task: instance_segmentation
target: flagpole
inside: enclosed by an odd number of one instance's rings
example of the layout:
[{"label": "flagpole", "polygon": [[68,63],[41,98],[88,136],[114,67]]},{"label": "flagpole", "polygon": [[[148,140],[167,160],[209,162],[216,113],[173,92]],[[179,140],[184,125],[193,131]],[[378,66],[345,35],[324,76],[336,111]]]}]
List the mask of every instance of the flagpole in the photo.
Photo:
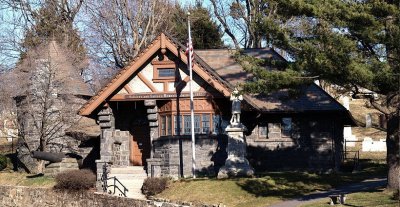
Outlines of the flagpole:
[{"label": "flagpole", "polygon": [[190,26],[190,12],[188,12],[188,44],[189,49],[188,52],[188,64],[190,76],[190,82],[189,86],[190,90],[190,100],[191,120],[191,129],[192,149],[192,174],[193,178],[196,178],[195,171],[196,171],[195,152],[195,141],[194,122],[194,109],[192,84],[193,80],[192,69],[192,44]]}]

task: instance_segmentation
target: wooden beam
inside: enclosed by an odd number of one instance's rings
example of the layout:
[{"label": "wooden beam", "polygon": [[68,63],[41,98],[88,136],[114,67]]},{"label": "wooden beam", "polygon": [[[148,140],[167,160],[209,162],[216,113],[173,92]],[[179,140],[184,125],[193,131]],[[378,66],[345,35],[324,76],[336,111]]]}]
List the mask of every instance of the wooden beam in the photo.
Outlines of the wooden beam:
[{"label": "wooden beam", "polygon": [[128,84],[124,86],[124,88],[128,93],[129,94],[133,94],[134,93],[130,86]]},{"label": "wooden beam", "polygon": [[149,87],[152,92],[158,92],[158,91],[148,79],[143,75],[139,72],[137,75],[139,79],[143,81],[144,84],[148,87]]},{"label": "wooden beam", "polygon": [[151,44],[147,49],[142,52],[141,56],[137,57],[132,64],[123,69],[103,90],[96,96],[94,98],[88,105],[79,112],[80,115],[88,116],[101,104],[119,87],[135,72],[144,64],[148,61],[148,59],[156,53],[160,48],[160,38]]},{"label": "wooden beam", "polygon": [[[208,74],[196,63],[194,64],[193,65],[193,71],[198,75],[205,81],[207,82],[218,91],[220,92],[226,97],[230,96],[230,90],[214,78],[213,78]],[[166,41],[166,47],[174,54],[178,57],[180,57],[182,61],[186,64],[188,63],[187,61],[187,57],[185,53],[186,52],[181,51],[173,44],[170,41]]]}]

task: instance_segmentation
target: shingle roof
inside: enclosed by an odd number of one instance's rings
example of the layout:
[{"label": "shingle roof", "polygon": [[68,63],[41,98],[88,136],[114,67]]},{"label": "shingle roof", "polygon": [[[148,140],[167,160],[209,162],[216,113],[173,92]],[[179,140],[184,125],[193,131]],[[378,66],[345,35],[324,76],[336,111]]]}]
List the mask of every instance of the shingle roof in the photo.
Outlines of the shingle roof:
[{"label": "shingle roof", "polygon": [[[247,95],[246,98],[251,104],[259,110],[268,112],[289,111],[295,112],[306,111],[339,111],[347,110],[332,97],[318,86],[312,83],[311,85],[301,88],[301,93],[298,97],[291,97],[287,90],[282,90],[262,96],[263,95]],[[235,61],[234,55],[237,50],[219,49],[214,49],[212,50],[195,50],[195,53],[205,62],[223,79],[233,86],[244,83],[252,78],[251,74],[245,71],[240,64]],[[264,59],[271,58],[285,60],[276,52],[270,48],[263,49],[247,49],[243,51],[246,54],[255,57]]]}]

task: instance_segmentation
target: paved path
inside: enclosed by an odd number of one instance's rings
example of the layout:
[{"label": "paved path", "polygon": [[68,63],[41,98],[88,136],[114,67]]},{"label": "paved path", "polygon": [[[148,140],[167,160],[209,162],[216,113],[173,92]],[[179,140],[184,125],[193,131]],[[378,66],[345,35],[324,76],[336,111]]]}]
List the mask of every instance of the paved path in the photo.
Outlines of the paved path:
[{"label": "paved path", "polygon": [[313,193],[297,199],[285,201],[269,206],[270,207],[294,207],[314,202],[320,199],[325,199],[329,201],[328,196],[334,194],[342,194],[340,193],[348,194],[348,193],[365,191],[367,190],[386,186],[387,182],[387,178],[377,178],[373,179],[369,179],[362,182],[341,187],[327,191],[322,191],[317,193]]}]

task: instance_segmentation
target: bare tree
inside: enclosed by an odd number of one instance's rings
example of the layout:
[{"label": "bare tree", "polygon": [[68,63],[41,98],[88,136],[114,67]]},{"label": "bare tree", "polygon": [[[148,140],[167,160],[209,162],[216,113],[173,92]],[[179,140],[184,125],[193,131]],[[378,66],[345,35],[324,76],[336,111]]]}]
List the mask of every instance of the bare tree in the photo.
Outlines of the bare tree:
[{"label": "bare tree", "polygon": [[174,4],[169,0],[126,0],[104,1],[99,1],[91,0],[87,9],[91,21],[87,25],[91,32],[89,43],[92,49],[92,54],[102,56],[101,58],[107,60],[119,68],[122,68],[136,56],[140,50],[147,46],[161,31],[166,32],[172,31],[173,26],[170,23],[170,19],[174,10]]},{"label": "bare tree", "polygon": [[6,63],[6,67],[10,69],[14,67],[16,63],[24,57],[24,53],[30,48],[34,48],[49,39],[56,39],[60,42],[69,41],[69,48],[74,48],[84,57],[86,52],[84,49],[77,33],[73,26],[74,21],[85,0],[0,0],[0,56],[1,64]]}]

